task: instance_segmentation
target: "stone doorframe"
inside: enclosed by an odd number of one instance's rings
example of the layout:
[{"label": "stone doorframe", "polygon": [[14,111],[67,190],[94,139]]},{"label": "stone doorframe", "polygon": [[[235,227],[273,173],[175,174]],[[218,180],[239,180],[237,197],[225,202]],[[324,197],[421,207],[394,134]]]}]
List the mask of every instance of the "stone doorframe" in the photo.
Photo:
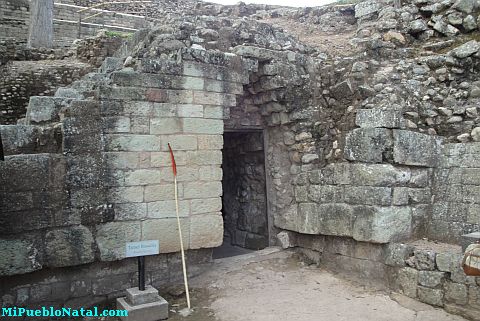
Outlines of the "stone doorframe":
[{"label": "stone doorframe", "polygon": [[263,137],[264,162],[265,174],[265,184],[266,206],[267,223],[268,235],[268,246],[275,246],[277,242],[276,234],[278,233],[279,229],[274,226],[274,218],[272,208],[269,201],[273,199],[272,194],[273,193],[272,186],[273,186],[271,181],[272,177],[269,168],[271,167],[267,166],[268,158],[267,160],[268,144],[269,138],[267,129],[257,126],[246,126],[248,127],[236,128],[232,129],[226,128],[224,129],[224,133],[244,133],[261,132]]}]

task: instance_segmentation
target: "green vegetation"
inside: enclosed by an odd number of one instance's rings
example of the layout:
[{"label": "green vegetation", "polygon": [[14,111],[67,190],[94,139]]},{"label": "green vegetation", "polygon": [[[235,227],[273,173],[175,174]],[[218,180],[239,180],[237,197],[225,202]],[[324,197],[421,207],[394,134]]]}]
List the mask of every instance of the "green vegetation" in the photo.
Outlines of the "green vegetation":
[{"label": "green vegetation", "polygon": [[106,36],[111,37],[119,37],[127,39],[131,39],[133,35],[133,33],[124,32],[114,31],[106,31],[105,34]]},{"label": "green vegetation", "polygon": [[352,4],[356,4],[363,1],[364,0],[337,0],[336,3],[336,4],[343,5]]}]

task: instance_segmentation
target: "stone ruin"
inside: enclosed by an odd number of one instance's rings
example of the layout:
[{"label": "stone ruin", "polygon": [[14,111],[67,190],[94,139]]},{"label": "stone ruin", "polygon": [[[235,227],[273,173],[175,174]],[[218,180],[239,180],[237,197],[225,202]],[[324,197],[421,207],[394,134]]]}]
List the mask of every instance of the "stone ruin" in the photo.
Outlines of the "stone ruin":
[{"label": "stone ruin", "polygon": [[[247,17],[185,15],[137,32],[124,49],[105,59],[101,67],[50,96],[31,97],[25,116],[14,125],[0,125],[6,161],[0,163],[1,184],[0,293],[3,306],[42,305],[77,307],[102,303],[120,295],[136,281],[136,260],[124,258],[125,241],[159,239],[161,255],[147,257],[147,282],[160,288],[181,278],[173,186],[167,143],[172,143],[177,158],[182,228],[192,276],[211,263],[212,249],[221,245],[225,234],[231,243],[253,249],[276,245],[295,248],[312,261],[368,279],[426,303],[478,321],[480,308],[480,288],[475,277],[467,277],[460,268],[462,235],[480,230],[480,118],[478,114],[480,94],[478,24],[479,3],[471,0],[444,1],[424,0],[405,1],[399,9],[392,2],[368,0],[359,4],[321,8],[255,10]],[[303,25],[333,19],[353,31],[344,56],[335,56],[302,42],[283,30],[261,21],[280,17]]]}]

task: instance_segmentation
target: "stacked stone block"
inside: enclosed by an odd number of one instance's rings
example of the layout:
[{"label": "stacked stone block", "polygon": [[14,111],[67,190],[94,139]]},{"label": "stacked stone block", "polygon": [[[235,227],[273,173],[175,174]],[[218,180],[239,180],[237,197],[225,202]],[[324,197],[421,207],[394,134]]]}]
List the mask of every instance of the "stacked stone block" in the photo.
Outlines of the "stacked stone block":
[{"label": "stacked stone block", "polygon": [[[414,244],[410,245],[392,244],[387,248],[387,264],[396,268],[397,274],[393,286],[405,295],[431,305],[443,307],[449,312],[462,315],[473,320],[479,320],[479,298],[478,293],[480,289],[476,277],[466,276],[461,267],[463,255],[459,246],[430,246]],[[394,256],[403,259],[392,260]]]},{"label": "stacked stone block", "polygon": [[175,252],[179,250],[178,234],[175,210],[173,177],[167,143],[172,145],[177,160],[179,203],[183,237],[187,249],[219,246],[223,239],[223,221],[220,213],[222,189],[221,183],[222,175],[221,165],[222,159],[224,109],[235,105],[235,94],[241,91],[241,84],[217,80],[217,75],[211,74],[214,79],[200,77],[203,73],[201,64],[186,63],[176,75],[161,73],[147,73],[119,71],[112,74],[112,84],[99,89],[98,98],[106,104],[115,103],[115,116],[106,116],[105,153],[108,167],[112,177],[112,185],[109,191],[109,201],[115,213],[114,221],[100,226],[98,230],[101,236],[98,242],[102,260],[122,259],[123,245],[114,241],[125,236],[130,240],[160,239],[160,253]]},{"label": "stacked stone block", "polygon": [[480,219],[479,215],[480,211],[480,199],[478,196],[478,190],[480,183],[480,166],[478,159],[480,152],[480,145],[477,143],[458,143],[454,144],[445,144],[445,154],[441,157],[439,167],[436,169],[433,182],[433,190],[435,193],[435,200],[432,210],[432,220],[429,226],[428,233],[428,237],[434,237],[447,242],[458,241],[460,236],[471,232],[475,232],[479,229]]},{"label": "stacked stone block", "polygon": [[[103,13],[86,21],[82,25],[81,36],[92,36],[102,29],[131,33],[147,25],[145,17],[114,12],[106,10],[93,9],[82,14],[83,19],[98,13]],[[0,3],[0,38],[6,38],[14,36],[18,40],[26,43],[28,36],[30,13],[30,5],[29,1],[23,0],[6,0]],[[85,8],[73,5],[59,3],[55,3],[54,10],[54,42],[57,47],[62,47],[69,46],[74,40],[78,38],[78,23],[80,15],[78,11]]]},{"label": "stacked stone block", "polygon": [[[236,105],[236,98],[248,76],[241,59],[237,57],[235,63],[241,67],[238,72],[224,59],[224,66],[211,66],[196,62],[171,63],[163,60],[142,62],[143,70],[122,69],[109,75],[93,74],[73,84],[72,89],[60,89],[55,97],[35,97],[31,99],[24,126],[1,126],[8,157],[2,165],[2,209],[5,213],[2,223],[4,235],[0,243],[5,255],[0,263],[2,278],[10,285],[1,289],[5,304],[46,303],[48,299],[69,306],[120,295],[122,290],[131,286],[135,279],[134,268],[124,272],[121,263],[110,263],[122,270],[118,276],[105,276],[100,283],[91,279],[100,277],[101,262],[125,259],[125,242],[158,239],[160,243],[160,259],[180,250],[174,198],[174,185],[168,143],[173,147],[177,163],[178,177],[179,211],[185,247],[192,262],[204,262],[209,253],[200,249],[219,246],[223,240],[223,222],[221,214],[222,176],[223,120],[231,107]],[[88,263],[88,274],[73,268],[63,271],[70,276],[57,282],[41,281],[43,271],[35,273],[35,286],[20,278],[6,276],[31,272],[48,267],[66,268]],[[159,284],[179,279],[182,270],[172,272],[181,262],[177,259],[150,268],[150,281]],[[133,259],[121,261],[132,268]],[[12,138],[22,132],[23,141]],[[100,70],[111,71],[113,67],[104,66]],[[37,184],[26,184],[33,177]],[[30,155],[15,155],[18,153],[34,153]],[[43,136],[48,142],[38,142]],[[43,150],[50,154],[37,154]],[[59,291],[63,296],[54,296]]]},{"label": "stacked stone block", "polygon": [[427,169],[411,169],[407,167],[397,167],[387,164],[358,164],[341,163],[331,164],[322,169],[299,175],[296,182],[295,193],[296,200],[299,204],[296,212],[295,219],[285,222],[284,228],[308,234],[317,234],[343,236],[348,236],[360,241],[379,243],[385,243],[410,237],[413,227],[423,222],[417,222],[417,217],[430,204],[431,192],[427,182],[431,172]]}]

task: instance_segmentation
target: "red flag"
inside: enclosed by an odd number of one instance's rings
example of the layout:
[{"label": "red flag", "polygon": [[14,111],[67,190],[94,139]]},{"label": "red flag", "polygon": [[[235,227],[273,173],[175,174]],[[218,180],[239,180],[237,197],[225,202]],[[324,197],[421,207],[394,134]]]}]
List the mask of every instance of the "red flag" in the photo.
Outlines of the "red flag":
[{"label": "red flag", "polygon": [[175,160],[173,152],[171,147],[169,143],[168,144],[168,145],[171,157],[172,164],[172,168],[174,176],[176,177],[177,173],[176,163]]}]

